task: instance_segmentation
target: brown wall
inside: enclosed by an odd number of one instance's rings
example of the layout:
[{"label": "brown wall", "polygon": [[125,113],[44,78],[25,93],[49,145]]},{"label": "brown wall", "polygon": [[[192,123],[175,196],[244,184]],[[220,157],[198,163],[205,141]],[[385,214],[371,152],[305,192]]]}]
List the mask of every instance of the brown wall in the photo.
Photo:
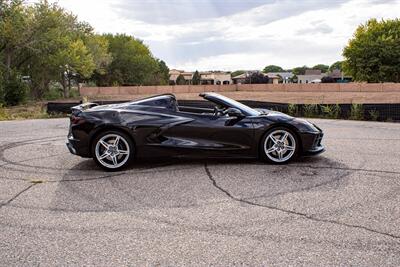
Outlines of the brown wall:
[{"label": "brown wall", "polygon": [[330,84],[325,84],[322,83],[318,84],[247,84],[225,85],[187,85],[165,86],[135,86],[113,87],[82,87],[80,91],[82,96],[120,96],[137,95],[152,94],[175,93],[197,93],[214,91],[212,92],[232,92],[239,91],[244,92],[248,91],[253,92],[400,92],[400,83],[378,83],[374,84],[360,83],[354,83],[340,84],[336,83]]}]

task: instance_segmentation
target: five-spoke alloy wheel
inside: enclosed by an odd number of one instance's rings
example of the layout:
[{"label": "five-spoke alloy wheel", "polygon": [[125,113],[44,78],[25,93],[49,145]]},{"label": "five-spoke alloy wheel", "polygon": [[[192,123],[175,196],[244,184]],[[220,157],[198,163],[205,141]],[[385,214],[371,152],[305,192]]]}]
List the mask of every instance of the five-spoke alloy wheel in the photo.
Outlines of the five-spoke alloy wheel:
[{"label": "five-spoke alloy wheel", "polygon": [[100,134],[94,141],[92,151],[93,158],[98,165],[107,170],[118,170],[126,166],[130,161],[132,157],[133,153],[133,144],[130,138],[121,132],[115,131],[108,131]]},{"label": "five-spoke alloy wheel", "polygon": [[296,154],[298,148],[295,134],[293,134],[289,129],[278,127],[280,128],[275,128],[267,132],[264,137],[262,144],[262,153],[265,159],[270,162],[279,164],[286,163],[293,159]]}]

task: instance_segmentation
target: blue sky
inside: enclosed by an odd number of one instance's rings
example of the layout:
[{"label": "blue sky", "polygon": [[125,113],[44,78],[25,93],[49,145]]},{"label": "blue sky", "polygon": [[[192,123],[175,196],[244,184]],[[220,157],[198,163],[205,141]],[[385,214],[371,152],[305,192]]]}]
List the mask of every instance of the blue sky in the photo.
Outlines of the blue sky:
[{"label": "blue sky", "polygon": [[60,5],[78,15],[79,19],[89,22],[97,32],[127,33],[141,39],[149,46],[155,56],[166,61],[169,67],[190,70],[219,70],[260,69],[269,64],[280,65],[287,68],[303,65],[311,66],[320,63],[329,64],[342,59],[341,52],[357,26],[371,18],[394,18],[400,14],[400,0],[241,0],[126,0],[58,0]]}]

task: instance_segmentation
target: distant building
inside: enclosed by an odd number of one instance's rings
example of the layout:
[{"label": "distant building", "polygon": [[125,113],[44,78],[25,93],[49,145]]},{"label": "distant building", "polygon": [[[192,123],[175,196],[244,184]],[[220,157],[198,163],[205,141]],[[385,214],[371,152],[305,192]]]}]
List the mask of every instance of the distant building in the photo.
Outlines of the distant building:
[{"label": "distant building", "polygon": [[232,77],[233,83],[236,84],[244,84],[246,81],[247,74],[245,73],[238,75],[234,77]]},{"label": "distant building", "polygon": [[255,70],[249,70],[251,71],[246,71],[245,73],[238,75],[234,77],[232,77],[232,80],[234,84],[245,84],[246,82],[246,78],[250,76],[255,73],[259,73],[261,71]]},{"label": "distant building", "polygon": [[309,70],[306,70],[304,75],[297,75],[298,84],[299,83],[321,83],[321,79],[327,74],[321,72],[321,70],[307,69]]},{"label": "distant building", "polygon": [[270,80],[271,78],[272,80],[272,82],[269,82],[274,84],[281,83],[291,83],[292,81],[293,76],[294,76],[292,72],[270,72],[266,74]]},{"label": "distant building", "polygon": [[[231,84],[232,82],[231,75],[229,72],[215,71],[210,71],[206,72],[199,72],[200,76],[200,84],[209,84],[213,85],[226,84]],[[186,82],[186,84],[192,84],[192,80],[193,78],[194,72],[186,72],[182,70],[171,69],[169,73],[170,76],[169,81],[170,79],[170,84],[176,84],[177,77],[181,75],[183,76]]]},{"label": "distant building", "polygon": [[327,77],[335,83],[347,83],[352,81],[352,77],[347,75],[347,76],[341,71],[338,69],[334,69],[332,72],[327,75]]},{"label": "distant building", "polygon": [[170,82],[175,83],[176,83],[177,78],[180,74],[184,72],[183,70],[171,69],[169,72],[169,78]]},{"label": "distant building", "polygon": [[[262,73],[263,75],[268,77],[268,83],[272,84],[285,83],[291,83],[291,79],[294,75],[290,72],[270,72],[268,73]],[[236,76],[232,78],[234,84],[245,84],[246,82],[246,78],[255,73],[260,73],[260,71],[247,71],[244,73]]]},{"label": "distant building", "polygon": [[275,74],[270,73],[268,74],[264,74],[264,76],[268,77],[268,83],[271,84],[279,84],[282,79],[280,76]]},{"label": "distant building", "polygon": [[231,74],[229,72],[215,71],[210,71],[208,72],[200,72],[201,82],[201,84],[222,85],[220,84],[227,85],[232,84]]}]

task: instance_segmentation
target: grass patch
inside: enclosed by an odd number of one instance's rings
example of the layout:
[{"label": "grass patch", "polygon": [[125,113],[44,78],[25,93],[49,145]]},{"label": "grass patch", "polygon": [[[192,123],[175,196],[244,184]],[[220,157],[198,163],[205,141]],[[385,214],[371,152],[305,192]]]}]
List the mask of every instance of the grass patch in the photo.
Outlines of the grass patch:
[{"label": "grass patch", "polygon": [[34,119],[39,119],[56,118],[65,117],[65,114],[48,114],[47,112],[46,105],[42,103],[28,103],[23,105],[8,107],[0,107],[0,121],[9,120],[13,120]]}]

